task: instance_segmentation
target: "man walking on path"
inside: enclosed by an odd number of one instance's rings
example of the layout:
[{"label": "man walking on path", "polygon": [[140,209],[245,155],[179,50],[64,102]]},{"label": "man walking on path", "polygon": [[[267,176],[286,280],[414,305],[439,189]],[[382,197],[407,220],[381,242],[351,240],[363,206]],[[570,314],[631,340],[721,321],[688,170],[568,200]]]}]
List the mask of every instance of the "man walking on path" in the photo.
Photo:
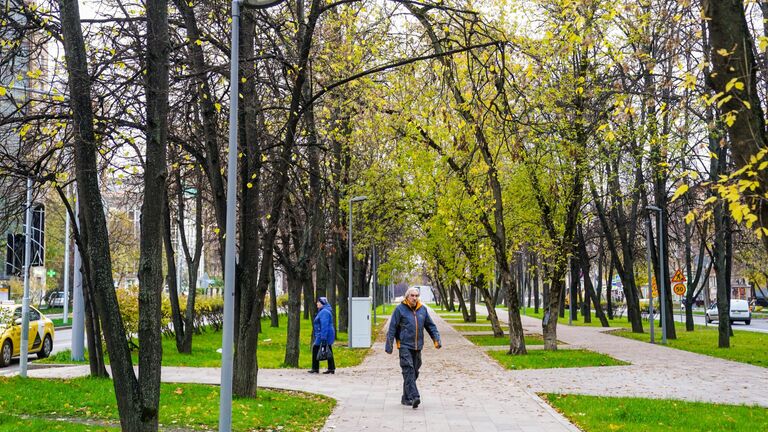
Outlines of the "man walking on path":
[{"label": "man walking on path", "polygon": [[440,336],[436,326],[429,316],[427,310],[419,300],[419,292],[417,288],[411,287],[406,291],[404,300],[394,311],[391,318],[386,340],[385,349],[386,353],[391,354],[393,350],[393,339],[396,343],[399,351],[399,359],[404,381],[401,401],[402,405],[411,405],[414,409],[418,407],[421,401],[416,384],[419,374],[419,369],[421,365],[421,351],[423,347],[425,327],[432,339],[436,348],[442,348]]}]

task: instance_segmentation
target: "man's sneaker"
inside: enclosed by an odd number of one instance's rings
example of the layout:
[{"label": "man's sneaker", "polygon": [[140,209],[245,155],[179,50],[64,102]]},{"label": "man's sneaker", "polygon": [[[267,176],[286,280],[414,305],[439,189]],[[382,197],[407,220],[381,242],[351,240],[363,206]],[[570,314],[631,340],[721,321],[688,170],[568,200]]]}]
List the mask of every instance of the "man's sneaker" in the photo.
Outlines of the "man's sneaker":
[{"label": "man's sneaker", "polygon": [[327,370],[321,373],[325,374],[335,374],[335,370]]},{"label": "man's sneaker", "polygon": [[405,398],[405,396],[402,396],[401,399],[401,403],[402,405],[411,406],[413,402],[410,400]]},{"label": "man's sneaker", "polygon": [[320,372],[317,370],[309,370],[308,373],[312,374],[316,374]]},{"label": "man's sneaker", "polygon": [[413,409],[417,409],[420,404],[420,399],[421,398],[417,397],[413,399],[412,404]]}]

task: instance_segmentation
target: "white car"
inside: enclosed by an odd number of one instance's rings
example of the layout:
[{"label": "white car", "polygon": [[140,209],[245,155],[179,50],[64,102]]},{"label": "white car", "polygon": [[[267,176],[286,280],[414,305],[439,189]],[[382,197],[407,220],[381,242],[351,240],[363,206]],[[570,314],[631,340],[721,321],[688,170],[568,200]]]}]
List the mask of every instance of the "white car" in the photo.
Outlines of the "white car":
[{"label": "white car", "polygon": [[[747,325],[751,325],[751,314],[748,302],[746,300],[730,299],[730,322],[742,321]],[[719,321],[717,304],[713,303],[710,308],[706,310],[705,315],[706,322]]]}]

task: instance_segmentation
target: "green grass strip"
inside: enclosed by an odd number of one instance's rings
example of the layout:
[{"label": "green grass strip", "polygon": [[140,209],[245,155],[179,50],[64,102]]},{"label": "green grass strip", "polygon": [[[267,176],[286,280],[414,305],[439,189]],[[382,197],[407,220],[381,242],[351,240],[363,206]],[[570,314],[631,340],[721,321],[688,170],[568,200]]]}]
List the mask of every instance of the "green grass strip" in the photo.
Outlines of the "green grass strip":
[{"label": "green grass strip", "polygon": [[628,365],[628,363],[618,360],[606,355],[586,350],[560,350],[556,351],[536,350],[531,350],[525,355],[509,355],[504,351],[490,351],[486,353],[496,360],[504,367],[512,370],[531,369],[564,368]]},{"label": "green grass strip", "polygon": [[[175,339],[171,337],[164,337],[162,341],[163,349],[162,366],[202,367],[220,367],[221,361],[221,355],[217,350],[221,349],[222,333],[207,329],[204,333],[193,335],[192,354],[180,354],[176,348]],[[287,318],[284,314],[279,316],[279,327],[275,328],[271,327],[269,318],[262,319],[262,332],[259,336],[257,357],[260,368],[282,368],[287,367],[284,363],[287,335]],[[347,349],[347,333],[337,333],[337,338],[333,348],[334,356],[337,367],[349,367],[359,365],[371,349]],[[311,368],[311,342],[312,323],[308,320],[301,319],[299,368]],[[72,363],[70,351],[66,350],[44,361],[50,363]],[[372,331],[374,341],[385,320],[378,320],[378,327]],[[134,351],[133,356],[134,365],[138,360],[138,352]]]},{"label": "green grass strip", "polygon": [[583,430],[589,432],[617,431],[636,432],[663,432],[716,431],[751,432],[768,430],[768,409],[757,407],[651,399],[547,394],[543,397],[559,411]]},{"label": "green grass strip", "polygon": [[[511,344],[508,336],[496,337],[489,335],[484,335],[482,336],[466,336],[466,338],[476,345],[481,346],[502,346]],[[524,337],[526,345],[543,345],[544,343],[542,336],[538,335],[529,335]]]},{"label": "green grass strip", "polygon": [[[705,327],[696,325],[694,332],[686,332],[684,325],[676,324],[677,339],[668,339],[667,346],[678,349],[762,367],[768,367],[768,349],[764,348],[768,345],[768,334],[748,331],[735,331],[730,340],[730,348],[718,348],[718,331],[716,326]],[[633,333],[628,330],[616,331],[611,334],[627,338],[646,342],[650,342],[649,330],[645,328],[646,333]],[[657,345],[661,343],[661,330],[657,328],[655,337]]]},{"label": "green grass strip", "polygon": [[109,426],[92,424],[78,423],[56,419],[21,417],[21,416],[5,414],[0,413],[0,432],[6,432],[33,431],[58,431],[75,432],[120,431],[119,425]]},{"label": "green grass strip", "polygon": [[[491,325],[453,325],[453,327],[456,331],[463,332],[493,332],[493,329]],[[502,330],[505,331],[505,335],[509,329],[505,329],[505,326],[502,326]]]},{"label": "green grass strip", "polygon": [[[112,381],[107,379],[81,378],[70,380],[54,380],[13,378],[0,378],[0,411],[7,417],[0,417],[0,427],[5,428],[5,424],[19,424],[19,415],[24,415],[24,427],[14,430],[31,430],[27,418],[44,423],[53,419],[67,418],[86,419],[115,423],[119,430],[119,420]],[[256,399],[239,398],[233,399],[233,430],[246,431],[257,430],[312,431],[321,429],[336,402],[327,397],[305,393],[259,389]],[[194,384],[161,383],[160,424],[167,428],[185,428],[199,430],[217,429],[218,419],[219,386]],[[82,429],[74,423],[66,423],[67,427],[61,430],[105,430],[95,427]],[[49,430],[45,424],[40,430]]]}]

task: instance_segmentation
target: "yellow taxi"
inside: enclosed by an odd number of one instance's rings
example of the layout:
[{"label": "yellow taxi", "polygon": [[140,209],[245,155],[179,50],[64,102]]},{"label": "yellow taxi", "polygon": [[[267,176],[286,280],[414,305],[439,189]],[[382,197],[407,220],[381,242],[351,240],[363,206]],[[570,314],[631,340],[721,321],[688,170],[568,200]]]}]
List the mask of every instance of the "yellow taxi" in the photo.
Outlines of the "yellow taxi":
[{"label": "yellow taxi", "polygon": [[[20,344],[22,329],[22,305],[16,304],[0,304],[0,367],[8,365],[12,358],[20,356]],[[54,327],[53,322],[37,310],[29,306],[29,328],[28,353],[37,353],[38,358],[44,358],[49,356],[53,347]]]}]

